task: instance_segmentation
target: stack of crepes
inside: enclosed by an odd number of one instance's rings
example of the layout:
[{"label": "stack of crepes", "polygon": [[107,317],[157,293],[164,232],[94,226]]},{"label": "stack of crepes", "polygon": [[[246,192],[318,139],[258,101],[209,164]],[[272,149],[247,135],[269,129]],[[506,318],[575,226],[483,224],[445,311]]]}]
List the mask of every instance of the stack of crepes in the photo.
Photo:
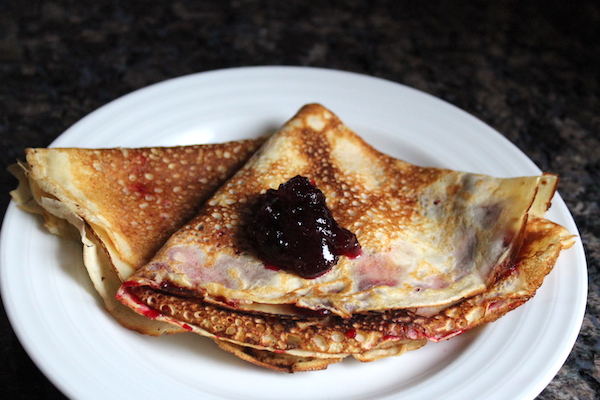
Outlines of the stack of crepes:
[{"label": "stack of crepes", "polygon": [[[436,168],[416,166],[377,151],[341,122],[337,116],[319,104],[308,104],[271,137],[222,144],[142,149],[27,149],[27,161],[14,171],[23,181],[12,197],[26,210],[43,214],[50,231],[63,235],[66,227],[75,226],[84,245],[84,263],[95,286],[105,301],[106,307],[123,326],[151,335],[190,331],[213,339],[221,348],[257,365],[288,372],[322,369],[349,356],[366,362],[416,349],[431,341],[444,340],[497,319],[530,299],[553,267],[561,251],[573,245],[575,238],[563,227],[543,218],[557,187],[557,176],[549,174],[529,177],[500,178]],[[327,205],[338,224],[356,235],[362,250],[359,257],[340,256],[330,270],[315,278],[306,278],[263,261],[247,228],[264,193],[299,175],[305,177],[325,195]]]}]

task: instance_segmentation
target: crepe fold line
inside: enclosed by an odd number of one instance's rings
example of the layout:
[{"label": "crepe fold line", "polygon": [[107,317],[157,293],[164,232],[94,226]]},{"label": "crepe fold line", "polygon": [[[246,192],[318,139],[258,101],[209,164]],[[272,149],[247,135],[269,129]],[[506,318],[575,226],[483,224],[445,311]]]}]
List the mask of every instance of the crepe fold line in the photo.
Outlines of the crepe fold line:
[{"label": "crepe fold line", "polygon": [[10,194],[21,209],[44,216],[44,224],[49,231],[60,236],[83,241],[84,264],[96,289],[103,299],[107,310],[125,327],[144,333],[155,335],[180,330],[170,324],[158,324],[136,314],[115,299],[116,292],[123,280],[148,261],[173,233],[195,214],[203,202],[246,161],[255,150],[264,142],[265,138],[216,144],[168,147],[95,149],[73,148],[26,148],[26,162],[8,168],[19,180],[19,187]]},{"label": "crepe fold line", "polygon": [[[258,365],[293,372],[309,365],[323,367],[351,355],[364,362],[395,355],[423,346],[428,341],[442,341],[503,316],[532,297],[554,265],[561,251],[573,245],[574,238],[565,228],[543,218],[557,186],[556,175],[502,179],[456,171],[415,166],[376,151],[342,123],[332,112],[317,104],[305,106],[258,150],[249,161],[205,203],[197,215],[169,239],[153,259],[120,287],[117,298],[145,317],[165,322],[216,340],[222,348]],[[321,277],[309,280],[266,267],[254,253],[244,227],[259,195],[296,175],[305,175],[323,191],[331,211],[340,225],[356,233],[364,253],[354,261],[342,257],[339,264]]]}]

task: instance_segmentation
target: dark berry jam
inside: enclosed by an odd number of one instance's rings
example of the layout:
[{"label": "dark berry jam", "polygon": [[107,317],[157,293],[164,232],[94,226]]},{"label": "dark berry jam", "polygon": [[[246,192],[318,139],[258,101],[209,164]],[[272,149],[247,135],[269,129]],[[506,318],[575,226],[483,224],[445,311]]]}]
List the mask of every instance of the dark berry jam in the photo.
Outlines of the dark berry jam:
[{"label": "dark berry jam", "polygon": [[259,199],[258,210],[249,226],[249,233],[254,243],[259,257],[266,263],[268,268],[276,268],[295,273],[304,278],[315,278],[330,270],[338,261],[340,256],[357,257],[362,251],[355,235],[346,229],[338,226],[326,204],[324,194],[304,177],[297,176],[280,185],[277,190],[270,189]]}]

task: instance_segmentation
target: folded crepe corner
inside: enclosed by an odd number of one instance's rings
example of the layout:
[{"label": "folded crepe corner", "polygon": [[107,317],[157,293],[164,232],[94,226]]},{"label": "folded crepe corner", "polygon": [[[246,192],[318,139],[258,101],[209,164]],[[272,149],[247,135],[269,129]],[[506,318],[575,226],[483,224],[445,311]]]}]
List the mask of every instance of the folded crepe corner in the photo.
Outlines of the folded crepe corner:
[{"label": "folded crepe corner", "polygon": [[[573,245],[574,238],[565,228],[543,218],[557,186],[556,175],[509,178],[499,178],[445,169],[415,166],[377,151],[341,122],[337,116],[319,104],[306,105],[272,137],[203,205],[191,220],[174,233],[147,264],[135,272],[118,290],[117,299],[140,314],[216,340],[221,347],[253,363],[287,371],[324,367],[349,355],[366,362],[422,347],[427,342],[444,340],[498,318],[532,298],[562,251]],[[359,258],[341,257],[337,265],[320,277],[310,280],[268,265],[255,255],[245,227],[260,195],[297,175],[308,177],[325,195],[328,207],[340,225],[355,233],[363,249]]]},{"label": "folded crepe corner", "polygon": [[83,245],[84,264],[96,289],[103,299],[107,310],[125,327],[150,335],[177,332],[179,328],[140,317],[115,299],[117,289],[135,270],[145,264],[175,230],[184,224],[210,195],[249,158],[265,139],[260,138],[219,144],[129,149],[39,148],[26,149],[26,161],[8,168],[19,180],[19,187],[10,193],[14,201],[23,210],[43,216],[45,226],[50,232],[65,238],[81,240]]}]

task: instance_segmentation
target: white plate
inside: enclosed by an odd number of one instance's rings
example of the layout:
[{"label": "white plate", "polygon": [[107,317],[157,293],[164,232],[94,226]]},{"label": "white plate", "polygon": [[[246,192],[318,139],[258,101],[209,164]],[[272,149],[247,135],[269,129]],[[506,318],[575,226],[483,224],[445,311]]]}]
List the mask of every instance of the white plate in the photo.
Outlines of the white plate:
[{"label": "white plate", "polygon": [[[581,242],[562,254],[556,266],[534,299],[500,320],[443,343],[433,344],[402,356],[364,364],[350,360],[330,366],[329,370],[289,375],[258,368],[217,349],[211,341],[190,333],[152,339],[121,328],[104,310],[84,270],[79,245],[50,236],[37,218],[10,205],[5,217],[1,240],[1,283],[4,303],[15,331],[30,356],[56,386],[73,399],[154,398],[346,400],[357,399],[531,399],[541,392],[561,367],[574,344],[583,319],[587,289],[586,263]],[[291,67],[255,67],[208,72],[174,79],[129,94],[91,113],[60,136],[52,146],[94,147],[172,145],[223,141],[253,137],[277,129],[305,103],[320,102],[340,116],[343,121],[370,143],[389,154],[417,164],[445,167],[506,177],[539,174],[538,168],[519,150],[490,127],[466,113],[434,97],[389,81],[339,71]],[[575,223],[561,198],[557,195],[548,217],[577,234]]]}]

